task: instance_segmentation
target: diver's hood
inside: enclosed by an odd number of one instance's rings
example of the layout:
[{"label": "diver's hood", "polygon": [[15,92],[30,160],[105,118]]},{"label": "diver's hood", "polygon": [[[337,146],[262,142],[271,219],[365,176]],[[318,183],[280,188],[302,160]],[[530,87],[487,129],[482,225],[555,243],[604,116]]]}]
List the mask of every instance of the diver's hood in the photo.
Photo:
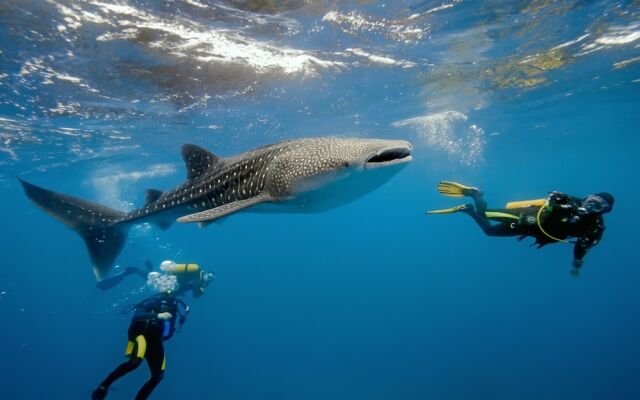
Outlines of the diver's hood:
[{"label": "diver's hood", "polygon": [[582,206],[590,213],[601,214],[607,213],[611,211],[615,200],[613,196],[606,192],[596,193],[596,194],[587,196],[582,202]]}]

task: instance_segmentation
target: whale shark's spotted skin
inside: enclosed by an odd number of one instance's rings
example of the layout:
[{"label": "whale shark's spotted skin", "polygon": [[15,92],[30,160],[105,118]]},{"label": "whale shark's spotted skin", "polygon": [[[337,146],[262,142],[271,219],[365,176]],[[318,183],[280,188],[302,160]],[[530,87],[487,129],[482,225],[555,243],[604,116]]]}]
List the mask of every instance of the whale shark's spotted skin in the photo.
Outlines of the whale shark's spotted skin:
[{"label": "whale shark's spotted skin", "polygon": [[250,199],[262,194],[267,195],[274,201],[285,199],[295,194],[295,188],[301,178],[318,175],[349,167],[353,160],[364,153],[370,154],[380,148],[382,141],[332,138],[309,138],[283,142],[263,147],[232,158],[221,159],[195,146],[186,146],[183,153],[191,179],[172,190],[164,193],[156,200],[126,215],[121,221],[134,221],[169,210],[171,215],[182,215],[188,212],[193,213],[216,208],[236,201]]},{"label": "whale shark's spotted skin", "polygon": [[122,220],[131,221],[146,217],[150,214],[171,210],[171,214],[183,214],[188,211],[195,213],[203,210],[215,208],[236,201],[254,197],[264,192],[270,164],[277,155],[290,146],[283,145],[268,146],[245,154],[241,157],[213,160],[207,158],[206,171],[200,175],[196,175],[197,171],[190,163],[189,159],[190,155],[188,151],[183,153],[189,172],[195,176],[173,190],[164,193],[156,200],[129,214]]},{"label": "whale shark's spotted skin", "polygon": [[108,271],[125,241],[128,226],[148,221],[167,229],[174,221],[207,223],[235,212],[266,202],[286,202],[303,193],[337,179],[349,171],[388,166],[408,162],[411,158],[411,146],[408,142],[396,140],[330,138],[308,138],[286,141],[258,148],[233,157],[221,158],[196,145],[183,145],[182,154],[187,167],[187,181],[170,191],[148,190],[145,203],[141,208],[125,213],[85,200],[47,190],[23,181],[21,181],[29,198],[48,213],[81,235],[88,247],[98,280]]}]

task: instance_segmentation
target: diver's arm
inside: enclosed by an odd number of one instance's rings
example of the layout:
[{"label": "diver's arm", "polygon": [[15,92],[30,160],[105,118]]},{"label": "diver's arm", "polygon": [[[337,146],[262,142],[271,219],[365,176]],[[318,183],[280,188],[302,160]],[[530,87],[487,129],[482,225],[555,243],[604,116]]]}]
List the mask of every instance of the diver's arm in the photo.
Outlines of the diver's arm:
[{"label": "diver's arm", "polygon": [[589,234],[578,237],[577,241],[574,247],[574,257],[573,266],[577,268],[582,267],[583,259],[589,250],[597,244],[601,239],[605,228],[601,220],[599,220],[595,229],[591,232]]},{"label": "diver's arm", "polygon": [[175,306],[167,309],[159,309],[155,307],[151,308],[145,308],[144,306],[140,308],[137,308],[134,317],[136,319],[140,319],[149,320],[158,318],[161,319],[171,319],[175,312]]},{"label": "diver's arm", "polygon": [[175,318],[176,312],[171,310],[169,311],[158,312],[156,311],[140,311],[136,312],[135,319],[140,320],[152,320],[156,319],[165,320],[172,320]]},{"label": "diver's arm", "polygon": [[165,320],[169,320],[173,318],[173,315],[169,312],[164,312],[157,314],[157,318]]},{"label": "diver's arm", "polygon": [[140,320],[149,320],[154,319],[158,317],[158,313],[153,311],[147,311],[137,309],[133,319]]}]

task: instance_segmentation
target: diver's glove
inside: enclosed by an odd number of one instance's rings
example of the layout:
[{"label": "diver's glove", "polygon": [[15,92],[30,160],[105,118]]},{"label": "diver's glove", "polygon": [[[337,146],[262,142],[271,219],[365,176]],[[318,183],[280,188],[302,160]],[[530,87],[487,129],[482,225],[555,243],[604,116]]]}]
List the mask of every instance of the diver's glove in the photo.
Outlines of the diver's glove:
[{"label": "diver's glove", "polygon": [[91,399],[94,400],[101,400],[105,399],[108,393],[108,389],[101,385],[99,387],[92,392]]},{"label": "diver's glove", "polygon": [[159,319],[168,320],[172,318],[172,314],[168,312],[161,312],[163,313],[159,313],[157,316]]},{"label": "diver's glove", "polygon": [[583,260],[575,259],[574,259],[570,273],[571,275],[576,277],[580,275],[580,268],[583,264]]}]

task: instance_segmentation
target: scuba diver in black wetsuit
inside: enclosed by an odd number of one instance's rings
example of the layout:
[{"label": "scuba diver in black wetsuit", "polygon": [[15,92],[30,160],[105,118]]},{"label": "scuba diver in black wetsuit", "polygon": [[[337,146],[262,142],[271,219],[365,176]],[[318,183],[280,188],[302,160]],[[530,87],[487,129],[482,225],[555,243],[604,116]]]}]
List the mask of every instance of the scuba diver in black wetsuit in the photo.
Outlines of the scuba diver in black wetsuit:
[{"label": "scuba diver in black wetsuit", "polygon": [[[193,297],[199,297],[205,292],[206,288],[215,278],[215,274],[201,269],[198,264],[191,263],[185,264],[178,264],[169,260],[164,260],[160,266],[160,270],[177,278],[178,287],[174,291],[174,295],[179,296],[191,291]],[[128,275],[137,275],[150,281],[163,275],[158,272],[152,272],[153,266],[149,260],[144,262],[148,272],[143,272],[140,268],[134,267],[128,267],[123,271],[103,279],[95,285],[102,290],[108,290],[114,287],[124,280]]]},{"label": "scuba diver in black wetsuit", "polygon": [[[476,205],[466,204],[443,210],[428,211],[427,214],[449,214],[457,212],[464,212],[471,216],[488,236],[519,236],[519,241],[528,236],[534,237],[539,248],[551,243],[562,242],[569,243],[568,238],[576,238],[573,254],[572,274],[577,275],[587,252],[601,240],[605,228],[603,214],[610,212],[614,204],[614,198],[611,194],[604,192],[588,196],[582,199],[558,192],[551,192],[547,198],[534,200],[508,203],[505,209],[488,209],[479,189],[448,181],[441,181],[438,186],[438,192],[451,197],[471,197]],[[499,223],[492,225],[491,220]]]},{"label": "scuba diver in black wetsuit", "polygon": [[[102,400],[107,396],[109,387],[113,382],[134,370],[146,359],[148,365],[151,372],[151,378],[140,389],[135,398],[137,400],[147,399],[158,384],[163,379],[165,367],[165,361],[163,341],[170,339],[176,330],[176,319],[181,328],[190,309],[184,302],[176,298],[170,289],[156,294],[129,308],[126,312],[135,310],[128,332],[128,340],[125,355],[130,359],[120,365],[108,375],[92,393],[91,400]],[[184,307],[184,314],[179,310],[179,306]]]}]

